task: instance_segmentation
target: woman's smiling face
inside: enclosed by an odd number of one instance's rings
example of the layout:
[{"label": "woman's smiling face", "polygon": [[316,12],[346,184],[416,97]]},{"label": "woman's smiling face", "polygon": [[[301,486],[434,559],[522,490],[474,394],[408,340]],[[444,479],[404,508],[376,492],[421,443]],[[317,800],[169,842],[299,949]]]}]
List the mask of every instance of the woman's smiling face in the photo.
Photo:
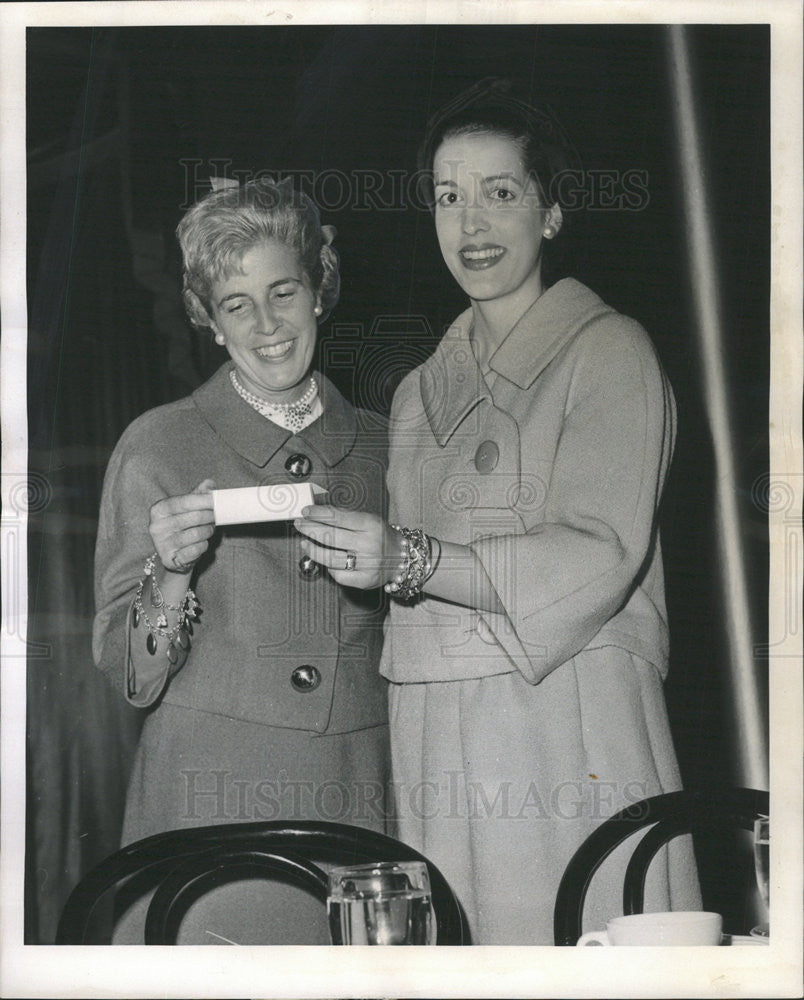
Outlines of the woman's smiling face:
[{"label": "woman's smiling face", "polygon": [[295,252],[282,243],[272,240],[255,245],[243,254],[239,268],[230,275],[213,282],[211,292],[212,326],[217,342],[226,346],[244,386],[259,397],[278,402],[294,401],[302,394],[304,381],[311,364],[317,336],[316,296]]},{"label": "woman's smiling face", "polygon": [[447,266],[464,291],[475,301],[485,301],[512,296],[518,299],[534,301],[542,291],[540,273],[543,232],[546,222],[553,219],[556,230],[560,224],[560,211],[542,206],[535,181],[527,173],[520,144],[506,136],[490,132],[463,134],[445,138],[436,152],[433,163],[435,198],[435,222],[440,247]]}]

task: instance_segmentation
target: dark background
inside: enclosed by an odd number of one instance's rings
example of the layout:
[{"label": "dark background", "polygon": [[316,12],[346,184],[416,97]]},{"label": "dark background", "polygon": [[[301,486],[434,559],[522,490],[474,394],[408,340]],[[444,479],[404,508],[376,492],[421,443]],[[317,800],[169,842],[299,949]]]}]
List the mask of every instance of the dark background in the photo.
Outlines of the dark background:
[{"label": "dark background", "polygon": [[[427,116],[459,90],[486,75],[510,75],[527,98],[549,105],[570,134],[585,166],[586,208],[569,213],[552,277],[572,274],[650,331],[677,395],[680,437],[661,515],[673,652],[666,691],[684,782],[695,789],[736,783],[728,694],[730,676],[715,545],[712,455],[688,285],[688,257],[662,27],[597,25],[534,27],[381,27],[29,29],[27,97],[28,191],[28,387],[31,502],[29,506],[29,633],[26,941],[49,943],[66,893],[89,866],[116,847],[126,781],[140,719],[93,669],[90,646],[94,535],[104,466],[117,439],[136,414],[193,390],[227,355],[191,329],[180,306],[180,261],[172,233],[185,208],[208,190],[209,175],[294,174],[337,230],[343,283],[340,303],[322,333],[320,354],[336,384],[352,400],[384,410],[401,375],[429,354],[440,333],[466,303],[440,258],[431,219],[409,182]],[[769,326],[769,30],[759,25],[690,28],[723,303],[743,538],[747,549],[755,642],[766,642],[767,544],[765,513],[753,503],[753,487],[767,471]],[[699,843],[706,894],[720,888],[718,851]],[[619,196],[627,172],[640,171],[646,195],[630,206]],[[756,659],[765,711],[766,664]]]}]

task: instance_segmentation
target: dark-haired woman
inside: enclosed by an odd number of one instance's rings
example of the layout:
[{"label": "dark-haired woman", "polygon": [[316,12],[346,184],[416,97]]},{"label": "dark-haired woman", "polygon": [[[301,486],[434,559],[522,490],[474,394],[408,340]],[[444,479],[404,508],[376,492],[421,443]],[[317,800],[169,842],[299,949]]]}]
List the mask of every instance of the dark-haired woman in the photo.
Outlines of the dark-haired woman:
[{"label": "dark-haired woman", "polygon": [[[344,584],[355,574],[341,571],[344,548],[355,553],[362,585],[385,585],[393,597],[381,671],[389,679],[393,774],[401,836],[439,864],[464,905],[476,944],[551,944],[552,912],[558,883],[571,854],[601,821],[626,803],[681,787],[661,686],[668,667],[668,634],[656,513],[675,438],[673,395],[649,338],[637,322],[619,314],[579,282],[566,278],[547,288],[542,277],[542,258],[563,227],[558,178],[568,165],[566,142],[557,123],[494,84],[473,88],[431,121],[420,166],[432,171],[436,232],[446,265],[471,301],[428,360],[404,380],[393,399],[389,477],[392,526],[371,514],[309,508],[298,527],[309,539],[306,551]],[[646,909],[692,909],[701,905],[690,844],[676,843],[658,857],[648,881]],[[621,910],[623,854],[618,850],[594,878],[587,900],[585,927],[601,927]]]},{"label": "dark-haired woman", "polygon": [[[110,460],[104,485],[96,557],[95,660],[132,704],[147,711],[127,796],[123,844],[167,830],[259,819],[323,819],[385,829],[384,789],[388,775],[387,686],[378,671],[384,609],[378,593],[341,589],[302,553],[298,536],[288,521],[215,527],[211,489],[311,482],[327,490],[334,502],[385,512],[386,430],[379,418],[351,407],[324,375],[311,369],[319,323],[338,301],[338,259],[313,203],[286,183],[258,180],[214,191],[187,212],[177,230],[184,261],[185,303],[194,325],[210,329],[232,359],[191,396],[143,414],[125,431]],[[253,943],[265,942],[257,926]]]}]

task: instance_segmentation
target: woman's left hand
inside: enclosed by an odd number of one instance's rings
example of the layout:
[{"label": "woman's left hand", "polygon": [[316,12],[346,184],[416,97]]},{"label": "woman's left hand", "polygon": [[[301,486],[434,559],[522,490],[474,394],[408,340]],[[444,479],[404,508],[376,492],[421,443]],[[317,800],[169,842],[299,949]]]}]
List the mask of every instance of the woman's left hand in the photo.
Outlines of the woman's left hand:
[{"label": "woman's left hand", "polygon": [[294,520],[294,526],[305,538],[301,545],[306,554],[319,564],[326,567],[335,581],[343,585],[364,589],[380,587],[393,578],[399,567],[403,554],[401,536],[376,514],[348,511],[326,505],[311,505],[302,510],[303,517]]}]

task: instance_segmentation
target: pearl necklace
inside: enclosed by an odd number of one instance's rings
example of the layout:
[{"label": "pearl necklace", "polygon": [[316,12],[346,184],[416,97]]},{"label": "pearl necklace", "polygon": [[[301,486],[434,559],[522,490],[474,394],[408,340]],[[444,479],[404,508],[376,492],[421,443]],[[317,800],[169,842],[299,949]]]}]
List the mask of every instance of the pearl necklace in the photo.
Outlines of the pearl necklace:
[{"label": "pearl necklace", "polygon": [[308,387],[302,396],[296,401],[289,403],[275,403],[261,398],[252,393],[242,385],[236,373],[236,369],[232,368],[230,372],[230,379],[234,388],[240,397],[262,415],[290,430],[295,431],[300,430],[309,422],[308,418],[313,415],[313,407],[317,397],[318,387],[315,377],[311,375]]}]

